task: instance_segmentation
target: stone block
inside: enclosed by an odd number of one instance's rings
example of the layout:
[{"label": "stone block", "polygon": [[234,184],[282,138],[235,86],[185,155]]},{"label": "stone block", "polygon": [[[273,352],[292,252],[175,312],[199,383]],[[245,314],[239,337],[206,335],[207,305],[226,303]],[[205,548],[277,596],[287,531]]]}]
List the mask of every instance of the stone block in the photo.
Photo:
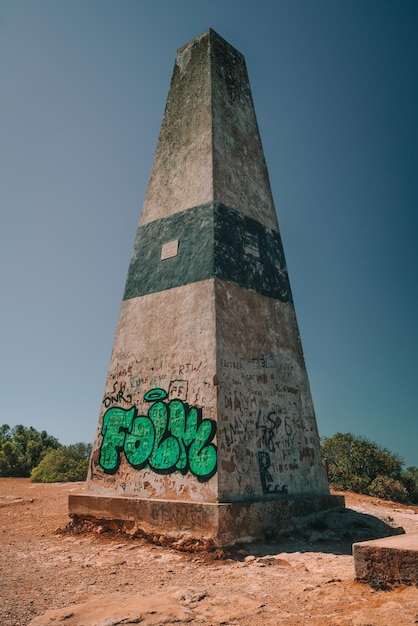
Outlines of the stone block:
[{"label": "stone block", "polygon": [[134,529],[151,539],[161,536],[165,536],[165,543],[176,542],[183,539],[198,542],[208,546],[221,547],[244,541],[276,537],[281,531],[294,527],[298,519],[329,509],[344,507],[344,497],[328,495],[318,496],[283,497],[264,501],[217,503],[196,503],[190,502],[105,496],[83,495],[69,495],[69,513],[75,523],[88,520],[95,525],[119,530],[130,533]]},{"label": "stone block", "polygon": [[353,544],[353,550],[356,578],[360,581],[366,582],[376,587],[383,588],[396,584],[418,585],[418,533],[393,536],[375,540],[357,543]]}]

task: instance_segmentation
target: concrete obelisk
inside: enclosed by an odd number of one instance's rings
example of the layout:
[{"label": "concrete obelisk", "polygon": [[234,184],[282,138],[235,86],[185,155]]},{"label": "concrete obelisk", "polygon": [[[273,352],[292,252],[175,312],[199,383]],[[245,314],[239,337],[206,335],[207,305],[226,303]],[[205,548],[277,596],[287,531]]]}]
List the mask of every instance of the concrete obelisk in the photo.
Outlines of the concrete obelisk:
[{"label": "concrete obelisk", "polygon": [[342,500],[331,496],[320,456],[319,438],[279,230],[243,56],[210,28],[178,51],[152,171],[134,245],[102,405],[85,495],[70,497],[70,515],[77,519],[105,520],[155,536],[201,539],[221,545],[278,531],[293,517],[342,504]]}]

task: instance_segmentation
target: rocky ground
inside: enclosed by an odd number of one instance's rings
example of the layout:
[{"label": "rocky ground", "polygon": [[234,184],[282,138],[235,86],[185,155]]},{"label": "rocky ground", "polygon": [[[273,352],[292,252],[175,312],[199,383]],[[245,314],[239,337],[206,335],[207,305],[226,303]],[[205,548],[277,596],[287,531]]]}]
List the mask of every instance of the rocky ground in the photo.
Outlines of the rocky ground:
[{"label": "rocky ground", "polygon": [[94,533],[78,535],[63,531],[68,523],[67,508],[68,494],[82,491],[83,483],[51,484],[32,484],[26,479],[0,479],[0,626],[57,626],[115,626],[119,624],[140,624],[144,626],[187,624],[194,626],[313,626],[386,626],[418,624],[418,588],[401,586],[386,590],[373,589],[356,581],[351,550],[353,542],[398,532],[401,526],[407,533],[418,532],[418,509],[353,494],[346,494],[346,511],[330,513],[309,524],[296,535],[274,542],[243,545],[222,554],[184,553],[123,536]]}]

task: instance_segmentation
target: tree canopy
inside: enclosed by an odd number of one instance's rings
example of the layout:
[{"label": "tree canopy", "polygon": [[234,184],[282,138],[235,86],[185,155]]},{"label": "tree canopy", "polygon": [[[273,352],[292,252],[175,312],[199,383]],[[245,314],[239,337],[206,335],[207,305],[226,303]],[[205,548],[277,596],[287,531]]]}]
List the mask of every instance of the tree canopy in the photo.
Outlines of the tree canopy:
[{"label": "tree canopy", "polygon": [[68,446],[61,445],[57,439],[44,431],[38,432],[35,428],[18,425],[12,428],[4,423],[0,428],[0,477],[30,477],[33,482],[57,482],[85,480],[91,451],[91,444],[79,443]]},{"label": "tree canopy", "polygon": [[400,502],[418,502],[418,468],[410,467],[405,471],[403,469],[404,463],[398,455],[363,437],[357,437],[350,433],[337,433],[331,437],[322,439],[321,450],[326,463],[330,485],[336,490],[348,490],[375,496]]},{"label": "tree canopy", "polygon": [[87,473],[91,450],[91,444],[78,443],[68,446],[61,446],[60,448],[49,451],[40,462],[38,466],[33,469],[31,473],[31,482],[59,482],[80,481],[85,480]]},{"label": "tree canopy", "polygon": [[51,436],[45,431],[38,432],[35,428],[18,425],[11,429],[7,424],[3,424],[0,428],[0,477],[29,477],[32,469],[37,466],[46,453],[51,450],[59,448],[61,444],[55,437]]}]

